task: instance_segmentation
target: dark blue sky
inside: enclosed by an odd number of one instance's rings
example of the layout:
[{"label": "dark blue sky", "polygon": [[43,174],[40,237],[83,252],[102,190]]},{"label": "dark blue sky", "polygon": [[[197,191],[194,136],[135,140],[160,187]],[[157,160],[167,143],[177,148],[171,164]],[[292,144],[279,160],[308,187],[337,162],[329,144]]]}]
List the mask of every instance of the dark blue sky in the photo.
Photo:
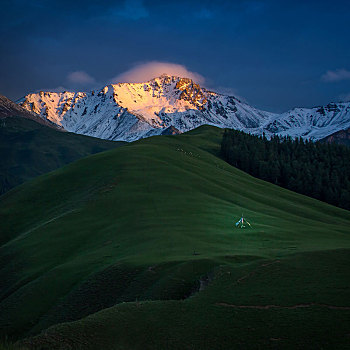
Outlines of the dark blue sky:
[{"label": "dark blue sky", "polygon": [[211,89],[237,95],[256,107],[272,111],[283,111],[296,106],[311,106],[325,104],[331,101],[350,100],[350,35],[349,14],[350,6],[348,1],[280,1],[181,1],[133,0],[119,1],[11,0],[1,2],[0,25],[0,93],[14,99],[37,90],[58,90],[62,89],[85,90],[103,86],[117,77],[128,77],[123,73],[137,66],[155,61],[181,65],[185,69],[200,74],[205,80],[203,85]]}]

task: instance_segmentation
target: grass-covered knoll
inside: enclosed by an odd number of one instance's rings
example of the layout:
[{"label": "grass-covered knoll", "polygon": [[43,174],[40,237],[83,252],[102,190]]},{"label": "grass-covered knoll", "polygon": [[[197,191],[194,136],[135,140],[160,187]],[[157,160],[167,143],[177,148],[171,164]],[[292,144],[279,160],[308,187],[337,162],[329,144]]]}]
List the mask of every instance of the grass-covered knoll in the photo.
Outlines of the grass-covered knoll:
[{"label": "grass-covered knoll", "polygon": [[123,142],[115,142],[59,131],[55,129],[26,118],[21,117],[11,116],[0,120],[0,195],[12,188],[28,180],[44,173],[51,171],[85,156],[117,147]]},{"label": "grass-covered knoll", "polygon": [[[223,131],[212,127],[202,127],[187,134],[149,138],[106,152],[87,157],[49,174],[44,175],[9,192],[0,198],[1,240],[0,257],[1,261],[0,328],[10,336],[26,338],[21,344],[34,348],[131,349],[165,349],[298,348],[345,348],[348,342],[349,296],[348,281],[350,212],[346,211],[289,191],[254,178],[229,165],[218,157]],[[252,224],[253,229],[239,230],[233,226],[243,212]]]}]

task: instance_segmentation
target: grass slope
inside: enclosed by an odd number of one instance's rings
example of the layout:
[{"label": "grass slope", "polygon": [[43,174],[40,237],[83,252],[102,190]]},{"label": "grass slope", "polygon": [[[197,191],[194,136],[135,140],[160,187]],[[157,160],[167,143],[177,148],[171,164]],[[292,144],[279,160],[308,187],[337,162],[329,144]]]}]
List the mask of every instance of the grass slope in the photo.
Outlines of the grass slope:
[{"label": "grass slope", "polygon": [[123,143],[108,141],[90,137],[59,131],[44,125],[38,123],[32,120],[14,116],[5,118],[0,120],[0,195],[12,188],[30,179],[47,172],[51,171],[85,156],[117,147]]},{"label": "grass slope", "polygon": [[[9,336],[26,338],[19,343],[30,348],[71,349],[184,349],[339,348],[346,348],[349,341],[349,235],[350,213],[346,211],[258,180],[227,164],[218,157],[222,130],[211,127],[202,127],[183,135],[154,137],[82,159],[16,188],[0,198],[1,238],[0,263],[0,329]],[[233,224],[243,212],[252,224],[254,229],[244,230],[235,229]]]}]

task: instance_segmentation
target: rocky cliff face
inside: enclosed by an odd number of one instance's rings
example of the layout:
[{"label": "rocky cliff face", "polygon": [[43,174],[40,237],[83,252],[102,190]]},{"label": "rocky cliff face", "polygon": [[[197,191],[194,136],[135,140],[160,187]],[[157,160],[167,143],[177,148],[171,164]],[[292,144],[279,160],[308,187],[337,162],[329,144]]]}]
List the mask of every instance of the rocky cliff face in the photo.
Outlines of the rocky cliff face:
[{"label": "rocky cliff face", "polygon": [[69,131],[110,140],[119,140],[132,141],[141,138],[164,133],[172,127],[179,132],[184,132],[204,124],[237,129],[256,134],[260,134],[264,132],[268,135],[277,134],[307,137],[314,139],[319,139],[345,127],[350,127],[350,103],[335,104],[311,109],[295,109],[285,113],[277,114],[259,110],[242,102],[233,96],[228,96],[216,93],[203,88],[190,79],[173,76],[163,75],[144,83],[125,83],[109,85],[98,91],[92,91],[88,93],[78,92],[65,92],[61,93],[41,92],[25,96],[19,103],[26,110],[35,112]]},{"label": "rocky cliff face", "polygon": [[57,129],[63,129],[51,122],[45,118],[34,112],[29,108],[24,108],[20,106],[6,97],[0,94],[0,119],[3,119],[15,116],[33,120],[41,124]]},{"label": "rocky cliff face", "polygon": [[338,131],[332,134],[321,140],[323,142],[332,143],[341,144],[345,145],[350,146],[350,127],[349,129],[343,130]]}]

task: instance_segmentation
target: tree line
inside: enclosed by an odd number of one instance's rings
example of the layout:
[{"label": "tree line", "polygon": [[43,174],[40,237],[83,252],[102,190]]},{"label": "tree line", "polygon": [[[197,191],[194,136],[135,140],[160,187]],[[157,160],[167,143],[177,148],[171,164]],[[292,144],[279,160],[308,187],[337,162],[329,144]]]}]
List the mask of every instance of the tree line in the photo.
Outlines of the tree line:
[{"label": "tree line", "polygon": [[345,209],[350,210],[350,148],[343,145],[315,142],[298,138],[274,136],[269,140],[264,136],[254,136],[237,130],[225,129],[221,146],[221,153],[224,159],[230,164],[256,177],[305,195],[318,199]]}]

